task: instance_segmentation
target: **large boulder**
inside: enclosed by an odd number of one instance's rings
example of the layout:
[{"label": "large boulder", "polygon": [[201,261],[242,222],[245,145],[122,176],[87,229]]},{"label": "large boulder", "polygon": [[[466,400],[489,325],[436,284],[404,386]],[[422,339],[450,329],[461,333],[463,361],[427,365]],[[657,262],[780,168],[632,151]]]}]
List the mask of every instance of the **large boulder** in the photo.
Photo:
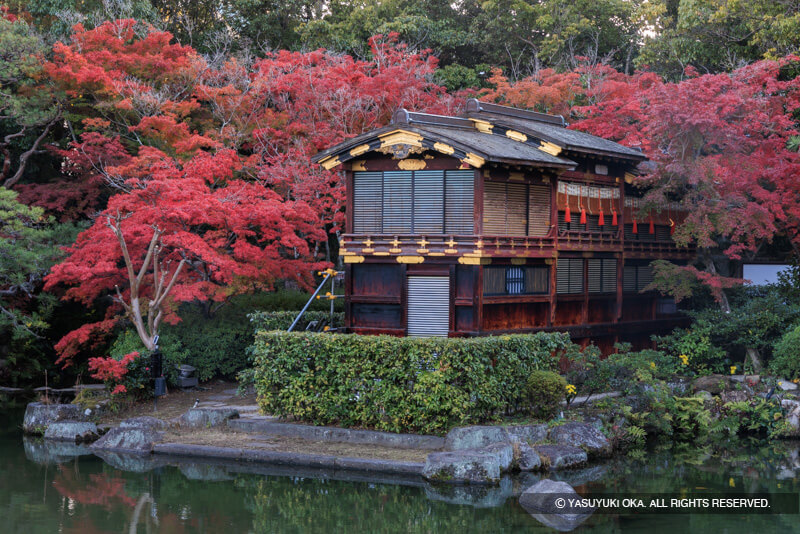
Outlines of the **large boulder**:
[{"label": "large boulder", "polygon": [[27,404],[23,422],[23,432],[27,434],[32,434],[43,435],[49,425],[55,422],[67,420],[74,421],[85,421],[86,419],[79,406],[72,404],[48,404],[36,402]]},{"label": "large boulder", "polygon": [[517,465],[520,471],[534,471],[542,469],[542,462],[541,458],[536,450],[526,443],[525,442],[516,444],[517,457],[516,460]]},{"label": "large boulder", "polygon": [[116,452],[142,453],[151,453],[154,443],[160,442],[163,438],[163,432],[158,431],[151,428],[139,427],[119,427],[110,430],[101,438],[90,446],[91,450],[96,450]]},{"label": "large boulder", "polygon": [[207,428],[226,425],[229,419],[234,419],[239,417],[239,413],[236,409],[228,407],[203,407],[199,408],[191,408],[179,418],[179,423],[182,425],[195,428]]},{"label": "large boulder", "polygon": [[148,416],[139,416],[122,421],[119,425],[120,428],[144,428],[158,430],[162,430],[167,427],[167,423],[160,419]]},{"label": "large boulder", "polygon": [[568,422],[551,428],[548,434],[549,440],[559,445],[565,445],[582,449],[589,455],[593,457],[606,457],[611,455],[612,449],[611,445],[606,436],[594,426],[588,423],[572,422]]},{"label": "large boulder", "polygon": [[538,424],[536,425],[530,425],[508,426],[504,427],[511,442],[524,442],[529,444],[533,444],[541,442],[547,438],[548,424]]},{"label": "large boulder", "polygon": [[568,468],[583,465],[589,460],[586,452],[576,447],[564,445],[537,445],[532,448],[538,453],[541,458],[543,466],[552,469]]},{"label": "large boulder", "polygon": [[711,374],[713,375],[703,376],[695,379],[692,385],[692,392],[702,391],[707,391],[714,395],[718,395],[723,391],[731,387],[731,382],[729,377],[721,374]]},{"label": "large boulder", "polygon": [[453,451],[461,450],[478,449],[496,443],[510,442],[508,433],[504,427],[496,426],[469,426],[467,427],[456,427],[449,431],[445,438],[445,449]]},{"label": "large boulder", "polygon": [[70,421],[58,421],[50,424],[44,434],[44,438],[48,440],[68,441],[78,443],[92,442],[99,438],[99,432],[97,427],[93,422]]},{"label": "large boulder", "polygon": [[497,455],[491,453],[472,450],[459,450],[459,451],[431,453],[427,456],[423,472],[423,477],[434,482],[439,482],[453,484],[497,484],[500,479],[500,461]]},{"label": "large boulder", "polygon": [[594,513],[594,508],[577,506],[573,500],[580,500],[581,498],[568,483],[543,479],[524,491],[519,500],[521,506],[533,517],[543,524],[558,531],[565,532],[573,530]]},{"label": "large boulder", "polygon": [[496,443],[477,450],[481,452],[493,455],[498,459],[501,472],[505,472],[510,469],[514,461],[514,447],[509,443]]},{"label": "large boulder", "polygon": [[784,391],[794,391],[798,389],[798,385],[790,381],[784,380],[778,380],[777,383],[778,388]]}]

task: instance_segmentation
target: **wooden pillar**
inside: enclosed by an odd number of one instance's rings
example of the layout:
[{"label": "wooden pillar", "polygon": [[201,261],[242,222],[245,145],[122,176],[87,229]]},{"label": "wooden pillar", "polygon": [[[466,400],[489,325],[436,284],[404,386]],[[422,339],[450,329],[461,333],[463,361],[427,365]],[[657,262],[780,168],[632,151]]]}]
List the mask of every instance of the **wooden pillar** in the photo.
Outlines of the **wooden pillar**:
[{"label": "wooden pillar", "polygon": [[345,286],[345,321],[344,326],[348,332],[353,327],[352,320],[352,305],[351,298],[353,290],[353,281],[352,270],[353,272],[352,264],[345,264],[345,278],[344,282]]},{"label": "wooden pillar", "polygon": [[[345,198],[345,233],[353,233],[353,191],[354,193],[353,184],[353,171],[350,170],[350,166],[348,163],[345,173],[345,183],[346,187]],[[380,202],[380,198],[375,200]]]},{"label": "wooden pillar", "polygon": [[474,289],[473,306],[473,328],[476,333],[482,332],[483,302],[483,266],[479,265],[475,267],[474,281],[475,283]]},{"label": "wooden pillar", "polygon": [[588,280],[588,258],[583,257],[583,302],[581,312],[581,325],[588,325],[588,311],[589,303]]},{"label": "wooden pillar", "polygon": [[449,280],[450,278],[449,288],[450,292],[449,297],[449,332],[448,337],[454,337],[456,329],[456,323],[455,319],[456,309],[455,303],[457,290],[456,265],[454,264],[449,266]]},{"label": "wooden pillar", "polygon": [[624,273],[624,253],[620,253],[617,258],[617,276],[616,299],[616,313],[615,322],[619,322],[622,317],[623,295]]},{"label": "wooden pillar", "polygon": [[401,264],[401,323],[405,331],[404,335],[408,335],[408,279],[407,264]]}]

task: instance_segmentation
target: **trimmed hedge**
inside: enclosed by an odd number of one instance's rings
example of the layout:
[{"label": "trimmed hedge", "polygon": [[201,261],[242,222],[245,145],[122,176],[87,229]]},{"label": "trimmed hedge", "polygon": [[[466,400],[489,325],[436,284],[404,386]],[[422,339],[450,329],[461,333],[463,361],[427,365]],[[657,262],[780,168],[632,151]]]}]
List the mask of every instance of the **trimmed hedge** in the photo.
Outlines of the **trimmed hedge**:
[{"label": "trimmed hedge", "polygon": [[279,416],[289,416],[316,424],[335,424],[347,427],[367,427],[396,432],[444,433],[454,426],[489,420],[514,408],[525,399],[528,377],[535,370],[556,370],[559,352],[571,345],[569,335],[562,333],[544,333],[475,338],[418,338],[258,331],[253,349],[255,367],[254,381],[259,403],[263,411]]},{"label": "trimmed hedge", "polygon": [[[260,311],[254,312],[248,315],[254,330],[280,330],[287,331],[297,316],[300,310],[296,311]],[[307,311],[303,316],[294,331],[302,332],[311,321],[330,321],[330,311]],[[334,312],[334,326],[340,326],[344,324],[344,312]]]}]

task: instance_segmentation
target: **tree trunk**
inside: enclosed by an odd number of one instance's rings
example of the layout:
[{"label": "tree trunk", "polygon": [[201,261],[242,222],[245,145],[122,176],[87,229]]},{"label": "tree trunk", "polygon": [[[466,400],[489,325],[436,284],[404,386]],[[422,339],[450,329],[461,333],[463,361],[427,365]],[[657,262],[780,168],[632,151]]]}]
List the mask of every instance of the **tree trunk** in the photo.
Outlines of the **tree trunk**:
[{"label": "tree trunk", "polygon": [[[712,258],[711,258],[710,254],[706,253],[703,258],[706,270],[709,273],[716,275],[718,274]],[[729,302],[725,293],[724,289],[720,288],[720,306],[723,312],[730,313],[731,310]]]},{"label": "tree trunk", "polygon": [[745,358],[750,360],[754,374],[755,373],[759,375],[763,368],[761,361],[759,350],[755,348],[747,348],[746,353],[747,357]]}]

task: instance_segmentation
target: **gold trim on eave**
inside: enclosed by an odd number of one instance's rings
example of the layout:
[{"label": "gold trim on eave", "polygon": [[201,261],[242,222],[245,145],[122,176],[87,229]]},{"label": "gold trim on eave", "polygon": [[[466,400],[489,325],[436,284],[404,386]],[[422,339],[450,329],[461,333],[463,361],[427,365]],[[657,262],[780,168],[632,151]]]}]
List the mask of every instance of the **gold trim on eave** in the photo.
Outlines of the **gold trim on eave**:
[{"label": "gold trim on eave", "polygon": [[454,150],[452,146],[439,142],[435,142],[433,148],[437,151],[444,154],[449,155],[453,154]]},{"label": "gold trim on eave", "polygon": [[334,156],[334,157],[323,160],[319,163],[327,170],[329,170],[336,166],[340,164],[339,158],[338,156]]},{"label": "gold trim on eave", "polygon": [[506,130],[506,136],[511,139],[523,143],[527,141],[528,137],[523,133],[517,131],[511,130]]},{"label": "gold trim on eave", "polygon": [[463,256],[458,258],[458,263],[465,265],[487,265],[491,264],[492,258],[472,257]]},{"label": "gold trim on eave", "polygon": [[365,259],[365,257],[364,256],[356,255],[349,256],[351,255],[347,256],[344,256],[343,259],[344,263],[363,263]]},{"label": "gold trim on eave", "polygon": [[541,141],[539,148],[539,150],[543,151],[553,156],[557,156],[562,152],[562,147],[550,142],[545,141]]},{"label": "gold trim on eave", "polygon": [[479,119],[471,118],[470,120],[473,122],[477,130],[482,133],[488,134],[492,134],[493,127],[494,127],[492,123]]},{"label": "gold trim on eave", "polygon": [[396,257],[397,262],[403,264],[416,264],[423,263],[425,259],[423,256],[401,256]]},{"label": "gold trim on eave", "polygon": [[461,161],[463,161],[474,167],[481,168],[485,163],[485,159],[473,153],[467,152],[465,158]]},{"label": "gold trim on eave", "polygon": [[362,144],[350,150],[349,152],[351,156],[356,157],[362,154],[367,152],[370,148],[369,144]]}]

